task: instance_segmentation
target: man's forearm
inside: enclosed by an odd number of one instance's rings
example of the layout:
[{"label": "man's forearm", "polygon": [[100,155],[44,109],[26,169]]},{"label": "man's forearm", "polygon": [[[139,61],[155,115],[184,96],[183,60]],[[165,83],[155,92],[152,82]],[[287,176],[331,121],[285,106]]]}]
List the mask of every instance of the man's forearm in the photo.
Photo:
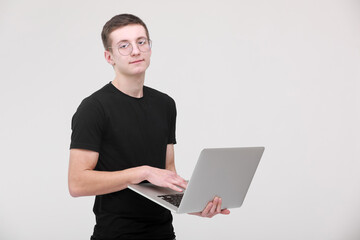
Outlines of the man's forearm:
[{"label": "man's forearm", "polygon": [[149,170],[147,166],[139,166],[141,167],[130,168],[125,170],[109,172],[92,170],[84,170],[72,176],[69,176],[69,189],[71,196],[76,197],[85,196],[100,195],[114,192],[122,190],[126,188],[130,184],[136,184],[146,179]]},{"label": "man's forearm", "polygon": [[174,162],[166,164],[166,169],[172,171],[176,173],[176,170]]}]

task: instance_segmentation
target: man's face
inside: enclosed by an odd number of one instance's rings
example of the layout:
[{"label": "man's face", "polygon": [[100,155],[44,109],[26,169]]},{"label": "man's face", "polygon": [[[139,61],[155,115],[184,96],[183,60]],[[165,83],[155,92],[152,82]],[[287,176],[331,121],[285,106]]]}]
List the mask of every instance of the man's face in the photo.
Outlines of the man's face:
[{"label": "man's face", "polygon": [[[140,25],[134,24],[122,27],[113,31],[109,36],[111,43],[112,52],[105,51],[105,57],[108,62],[113,65],[116,72],[123,75],[132,76],[140,74],[143,74],[150,64],[151,48],[148,52],[144,52],[139,49],[141,43],[141,39],[147,39],[145,28]],[[130,45],[127,47],[133,50],[128,55],[124,56],[123,51],[119,52],[119,47],[124,47],[127,42]]]}]

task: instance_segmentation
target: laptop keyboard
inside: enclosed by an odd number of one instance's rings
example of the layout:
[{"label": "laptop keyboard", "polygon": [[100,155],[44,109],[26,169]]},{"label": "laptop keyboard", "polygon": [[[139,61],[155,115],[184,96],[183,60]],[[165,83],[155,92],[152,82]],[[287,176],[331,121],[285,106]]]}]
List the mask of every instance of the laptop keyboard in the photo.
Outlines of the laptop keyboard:
[{"label": "laptop keyboard", "polygon": [[162,195],[157,196],[159,197],[173,205],[177,207],[179,207],[181,201],[183,196],[183,192],[182,194],[178,194]]}]

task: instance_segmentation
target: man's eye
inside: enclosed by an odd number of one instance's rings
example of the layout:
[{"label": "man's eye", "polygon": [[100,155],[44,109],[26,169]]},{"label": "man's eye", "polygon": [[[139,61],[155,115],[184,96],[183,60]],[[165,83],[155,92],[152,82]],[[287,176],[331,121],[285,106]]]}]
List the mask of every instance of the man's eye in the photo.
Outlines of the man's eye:
[{"label": "man's eye", "polygon": [[139,43],[137,44],[142,45],[146,44],[146,39],[142,39],[137,42]]},{"label": "man's eye", "polygon": [[123,43],[119,45],[119,48],[127,48],[129,45],[129,43]]}]

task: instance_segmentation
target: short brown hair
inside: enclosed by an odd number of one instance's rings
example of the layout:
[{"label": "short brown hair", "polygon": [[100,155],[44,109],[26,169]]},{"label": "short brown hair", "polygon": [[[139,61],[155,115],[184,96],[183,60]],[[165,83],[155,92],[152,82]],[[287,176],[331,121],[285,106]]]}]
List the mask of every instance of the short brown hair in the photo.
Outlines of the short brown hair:
[{"label": "short brown hair", "polygon": [[122,27],[132,24],[137,24],[142,25],[145,29],[148,40],[149,38],[149,33],[147,28],[144,22],[138,17],[134,15],[130,14],[119,14],[110,19],[104,26],[101,35],[102,40],[105,50],[109,50],[111,46],[111,42],[109,38],[109,35],[115,30]]}]

